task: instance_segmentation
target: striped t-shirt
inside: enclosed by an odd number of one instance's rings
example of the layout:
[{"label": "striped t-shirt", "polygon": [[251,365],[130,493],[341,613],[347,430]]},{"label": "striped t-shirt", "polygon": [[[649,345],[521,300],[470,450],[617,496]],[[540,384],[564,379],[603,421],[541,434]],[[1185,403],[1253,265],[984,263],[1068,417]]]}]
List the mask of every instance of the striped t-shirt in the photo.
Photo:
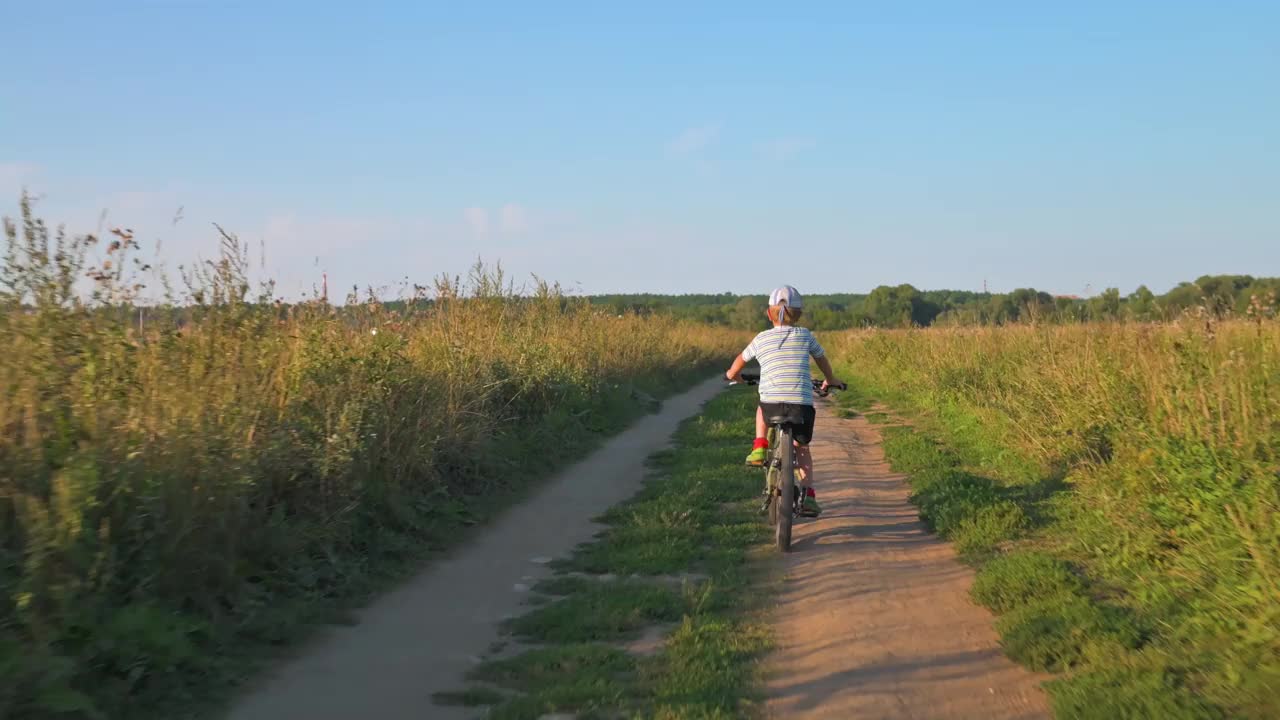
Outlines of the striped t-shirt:
[{"label": "striped t-shirt", "polygon": [[824,356],[824,350],[807,327],[779,326],[758,334],[742,353],[744,360],[758,359],[761,369],[759,393],[761,403],[781,403],[813,405],[813,392],[810,368],[810,356],[817,358]]}]

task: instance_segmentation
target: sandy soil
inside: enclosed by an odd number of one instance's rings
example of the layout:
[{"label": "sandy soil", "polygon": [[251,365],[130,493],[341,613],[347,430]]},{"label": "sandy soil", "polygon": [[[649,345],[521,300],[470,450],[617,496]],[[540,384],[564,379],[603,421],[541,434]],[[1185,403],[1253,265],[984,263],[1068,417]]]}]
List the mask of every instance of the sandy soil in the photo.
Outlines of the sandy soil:
[{"label": "sandy soil", "polygon": [[1050,717],[1039,683],[1046,678],[1015,665],[1001,653],[991,614],[969,600],[972,571],[960,563],[949,545],[927,532],[908,500],[909,491],[902,476],[893,474],[884,460],[879,432],[863,418],[841,419],[821,406],[813,445],[817,491],[825,512],[819,519],[797,523],[775,616],[777,649],[766,661],[769,714],[778,718],[886,719],[890,718],[1012,720]]}]

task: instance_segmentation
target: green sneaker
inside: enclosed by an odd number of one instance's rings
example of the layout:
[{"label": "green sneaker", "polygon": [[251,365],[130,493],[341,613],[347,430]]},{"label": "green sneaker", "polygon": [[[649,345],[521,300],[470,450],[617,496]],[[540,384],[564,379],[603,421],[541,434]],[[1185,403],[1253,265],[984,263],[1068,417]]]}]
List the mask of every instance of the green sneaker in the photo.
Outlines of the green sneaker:
[{"label": "green sneaker", "polygon": [[814,495],[806,494],[802,501],[801,513],[806,517],[816,517],[820,515],[822,510]]},{"label": "green sneaker", "polygon": [[746,458],[745,462],[749,466],[760,467],[764,465],[766,461],[768,453],[767,448],[761,448],[754,448]]}]

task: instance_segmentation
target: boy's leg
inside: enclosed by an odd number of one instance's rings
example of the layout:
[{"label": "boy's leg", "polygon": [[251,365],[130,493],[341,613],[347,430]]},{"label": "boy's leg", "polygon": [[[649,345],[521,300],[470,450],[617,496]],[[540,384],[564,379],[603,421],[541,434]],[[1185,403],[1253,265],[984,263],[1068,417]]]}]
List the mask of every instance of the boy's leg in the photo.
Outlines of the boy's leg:
[{"label": "boy's leg", "polygon": [[812,456],[809,446],[796,443],[795,457],[797,470],[797,480],[802,494],[802,510],[804,515],[810,517],[816,517],[821,514],[822,510],[816,499],[816,494],[813,487],[814,477]]},{"label": "boy's leg", "polygon": [[795,453],[796,467],[798,471],[798,482],[801,487],[806,488],[811,488],[813,484],[813,471],[812,456],[808,445],[802,445],[797,442]]},{"label": "boy's leg", "polygon": [[809,444],[813,436],[815,417],[816,413],[810,408],[807,416],[805,426],[798,431],[803,442],[796,442],[795,460],[798,471],[798,482],[803,491],[802,508],[805,515],[811,517],[815,517],[821,514],[822,510],[816,499],[814,488],[814,475],[812,455]]},{"label": "boy's leg", "polygon": [[755,438],[753,444],[753,449],[746,459],[747,464],[753,466],[763,466],[767,458],[768,451],[767,432],[767,426],[764,420],[763,408],[758,405],[757,408],[755,424]]}]

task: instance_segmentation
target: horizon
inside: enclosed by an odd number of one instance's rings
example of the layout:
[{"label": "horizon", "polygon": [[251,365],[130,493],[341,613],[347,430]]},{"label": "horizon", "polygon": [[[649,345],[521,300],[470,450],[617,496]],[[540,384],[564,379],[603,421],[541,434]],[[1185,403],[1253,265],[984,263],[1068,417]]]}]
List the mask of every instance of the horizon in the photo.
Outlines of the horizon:
[{"label": "horizon", "polygon": [[80,234],[119,223],[174,265],[217,253],[216,221],[244,240],[291,301],[329,275],[331,300],[353,285],[384,287],[465,273],[477,258],[502,265],[513,278],[541,277],[576,295],[764,293],[785,282],[808,294],[865,294],[878,285],[1001,293],[1023,287],[1083,298],[1114,286],[1127,295],[1142,284],[1158,294],[1205,275],[1280,276],[1280,96],[1272,88],[1280,61],[1270,30],[1280,22],[1280,5],[1252,1],[1197,8],[1150,3],[1086,3],[1063,9],[996,3],[977,10],[933,2],[907,8],[867,9],[829,5],[785,14],[726,6],[556,9],[497,4],[465,8],[389,3],[359,12],[286,4],[246,11],[227,6],[81,5],[73,18],[61,7],[21,6],[7,12],[17,68],[0,81],[7,104],[0,121],[0,214],[13,216],[23,187],[40,197],[36,214]]}]

